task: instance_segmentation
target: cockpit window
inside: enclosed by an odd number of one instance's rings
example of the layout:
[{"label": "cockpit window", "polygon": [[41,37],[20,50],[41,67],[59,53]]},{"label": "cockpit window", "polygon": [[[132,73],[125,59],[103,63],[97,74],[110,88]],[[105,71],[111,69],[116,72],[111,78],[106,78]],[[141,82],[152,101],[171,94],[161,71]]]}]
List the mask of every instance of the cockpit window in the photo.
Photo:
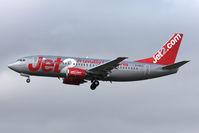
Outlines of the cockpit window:
[{"label": "cockpit window", "polygon": [[21,62],[26,60],[24,59],[19,59],[16,61],[21,61]]}]

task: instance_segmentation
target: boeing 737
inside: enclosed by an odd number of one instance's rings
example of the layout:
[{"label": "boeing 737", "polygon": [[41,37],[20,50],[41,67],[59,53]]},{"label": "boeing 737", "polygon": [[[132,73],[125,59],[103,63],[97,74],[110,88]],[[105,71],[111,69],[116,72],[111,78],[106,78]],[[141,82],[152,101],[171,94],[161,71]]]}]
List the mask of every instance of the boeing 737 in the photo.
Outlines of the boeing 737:
[{"label": "boeing 737", "polygon": [[121,82],[142,80],[155,78],[172,74],[176,73],[181,66],[185,64],[190,61],[183,61],[176,63],[175,62],[176,57],[184,34],[176,33],[169,40],[161,49],[157,51],[153,57],[148,58],[139,60],[131,61],[124,61],[128,57],[119,57],[113,60],[100,59],[86,58],[70,57],[58,56],[42,56],[44,55],[29,56],[21,58],[7,66],[11,69],[17,72],[22,76],[27,77],[26,83],[30,83],[30,76],[38,76],[57,77],[62,79],[64,84],[79,85],[91,81],[91,85],[90,88],[94,91],[99,84],[99,81],[108,81],[112,82],[116,81]]}]

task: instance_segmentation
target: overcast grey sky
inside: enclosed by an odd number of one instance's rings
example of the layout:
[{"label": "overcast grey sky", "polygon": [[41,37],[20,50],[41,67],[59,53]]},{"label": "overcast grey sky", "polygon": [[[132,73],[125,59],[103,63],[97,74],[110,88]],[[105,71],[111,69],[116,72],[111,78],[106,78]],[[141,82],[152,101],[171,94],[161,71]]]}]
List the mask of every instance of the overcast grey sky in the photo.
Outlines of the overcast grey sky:
[{"label": "overcast grey sky", "polygon": [[[198,64],[199,14],[199,0],[193,0],[114,0],[6,0],[0,0],[0,54],[1,58],[0,73],[0,132],[5,133],[56,133],[54,132],[63,133],[95,133],[110,132],[119,133],[123,132],[128,133],[192,133],[199,133],[199,92],[198,85],[199,77]],[[144,81],[124,83],[114,83],[102,82],[95,92],[89,89],[90,84],[85,84],[81,86],[75,86],[63,85],[57,78],[50,78],[32,77],[32,84],[26,84],[25,79],[6,67],[9,63],[23,56],[40,54],[51,55],[73,56],[114,59],[119,56],[128,56],[130,60],[139,59],[152,56],[175,32],[185,33],[177,59],[177,61],[187,60],[191,60],[191,62],[182,67],[178,74],[156,79]]]}]

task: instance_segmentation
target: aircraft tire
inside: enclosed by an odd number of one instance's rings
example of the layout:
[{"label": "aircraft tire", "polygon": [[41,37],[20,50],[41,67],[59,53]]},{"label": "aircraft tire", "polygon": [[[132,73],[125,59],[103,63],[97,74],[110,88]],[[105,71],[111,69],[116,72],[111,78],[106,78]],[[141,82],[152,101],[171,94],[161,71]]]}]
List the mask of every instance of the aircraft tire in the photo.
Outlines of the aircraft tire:
[{"label": "aircraft tire", "polygon": [[96,87],[99,86],[99,81],[95,80],[93,83]]},{"label": "aircraft tire", "polygon": [[26,82],[29,83],[30,83],[30,79],[27,79]]},{"label": "aircraft tire", "polygon": [[90,90],[95,90],[98,85],[99,87],[99,81],[95,80],[96,81],[93,81],[90,88],[92,89]]},{"label": "aircraft tire", "polygon": [[95,90],[97,86],[95,84],[91,84],[90,88],[92,89],[90,90]]}]

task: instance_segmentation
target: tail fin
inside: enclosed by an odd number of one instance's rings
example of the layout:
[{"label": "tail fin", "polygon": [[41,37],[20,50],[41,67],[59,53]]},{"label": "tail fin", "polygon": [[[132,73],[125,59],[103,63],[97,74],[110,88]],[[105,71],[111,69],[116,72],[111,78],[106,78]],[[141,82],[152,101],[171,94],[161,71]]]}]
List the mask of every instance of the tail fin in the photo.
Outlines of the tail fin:
[{"label": "tail fin", "polygon": [[175,60],[181,43],[182,37],[183,39],[183,34],[177,33],[176,32],[167,43],[159,50],[158,51],[153,57],[145,59],[134,61],[137,62],[150,63],[155,64],[166,65],[170,65],[175,63]]}]

